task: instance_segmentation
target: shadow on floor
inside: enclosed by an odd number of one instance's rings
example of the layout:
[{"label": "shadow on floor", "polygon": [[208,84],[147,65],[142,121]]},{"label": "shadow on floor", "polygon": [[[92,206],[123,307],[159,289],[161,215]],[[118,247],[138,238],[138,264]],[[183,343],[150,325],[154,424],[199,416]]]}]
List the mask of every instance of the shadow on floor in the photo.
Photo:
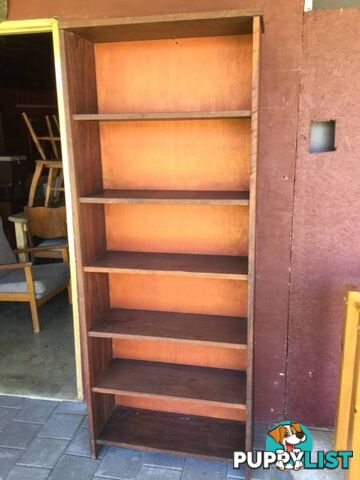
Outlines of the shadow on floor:
[{"label": "shadow on floor", "polygon": [[5,394],[24,395],[64,399],[76,399],[76,382],[74,348],[72,314],[71,307],[68,303],[66,293],[57,296],[39,308],[39,316],[41,324],[41,331],[38,335],[33,333],[29,308],[28,304],[5,302],[0,302],[0,392]]}]

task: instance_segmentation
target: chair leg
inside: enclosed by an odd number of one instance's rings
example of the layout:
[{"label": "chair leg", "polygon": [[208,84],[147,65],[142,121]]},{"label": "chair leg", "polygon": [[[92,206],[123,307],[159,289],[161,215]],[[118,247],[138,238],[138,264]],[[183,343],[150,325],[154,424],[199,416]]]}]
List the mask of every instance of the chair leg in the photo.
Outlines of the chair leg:
[{"label": "chair leg", "polygon": [[50,166],[48,176],[46,192],[45,205],[47,207],[49,207],[51,202],[52,189],[53,187],[54,176],[57,170],[51,167]]},{"label": "chair leg", "polygon": [[33,207],[36,193],[36,189],[42,172],[43,167],[43,163],[41,161],[37,161],[35,171],[32,180],[29,195],[28,205],[29,207]]},{"label": "chair leg", "polygon": [[71,306],[72,304],[72,294],[71,283],[70,281],[67,289],[68,293],[68,302]]},{"label": "chair leg", "polygon": [[33,329],[35,333],[40,333],[40,324],[38,316],[37,306],[36,295],[33,278],[32,273],[32,269],[31,265],[24,265],[24,272],[25,274],[29,298],[29,302],[30,306],[32,319]]},{"label": "chair leg", "polygon": [[38,315],[38,311],[37,307],[36,298],[31,298],[29,301],[30,305],[31,313],[32,320],[33,330],[35,333],[39,333],[40,331],[40,324]]}]

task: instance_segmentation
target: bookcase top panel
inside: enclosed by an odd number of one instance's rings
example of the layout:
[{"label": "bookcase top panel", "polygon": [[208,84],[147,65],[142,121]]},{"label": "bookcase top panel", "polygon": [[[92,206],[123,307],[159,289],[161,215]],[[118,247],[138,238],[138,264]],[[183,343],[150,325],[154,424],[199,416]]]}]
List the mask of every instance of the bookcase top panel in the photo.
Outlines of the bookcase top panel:
[{"label": "bookcase top panel", "polygon": [[253,28],[253,17],[262,15],[261,10],[228,10],[223,11],[188,13],[165,15],[112,18],[106,18],[66,22],[60,22],[60,28],[69,30],[78,35],[95,43],[138,40],[174,38],[215,36],[252,34]]}]

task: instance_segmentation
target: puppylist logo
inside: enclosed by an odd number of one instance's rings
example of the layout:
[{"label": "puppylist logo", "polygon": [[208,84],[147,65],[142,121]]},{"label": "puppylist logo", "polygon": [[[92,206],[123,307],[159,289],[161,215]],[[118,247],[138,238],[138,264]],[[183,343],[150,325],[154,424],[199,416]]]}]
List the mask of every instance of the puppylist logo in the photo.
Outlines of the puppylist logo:
[{"label": "puppylist logo", "polygon": [[292,421],[284,421],[274,426],[268,433],[266,439],[266,451],[242,452],[234,452],[234,468],[237,469],[246,464],[250,469],[270,469],[274,464],[280,471],[289,470],[297,471],[301,469],[307,470],[311,470],[317,469],[321,470],[326,469],[333,470],[339,468],[348,469],[350,460],[353,456],[353,451],[317,451],[315,461],[311,455],[313,444],[311,435],[308,429],[298,422]]},{"label": "puppylist logo", "polygon": [[273,452],[277,455],[277,459],[275,466],[280,470],[290,469],[299,470],[304,467],[303,458],[306,451],[310,456],[312,449],[312,439],[309,431],[304,426],[297,422],[284,422],[277,425],[269,431],[266,440],[266,451]]}]

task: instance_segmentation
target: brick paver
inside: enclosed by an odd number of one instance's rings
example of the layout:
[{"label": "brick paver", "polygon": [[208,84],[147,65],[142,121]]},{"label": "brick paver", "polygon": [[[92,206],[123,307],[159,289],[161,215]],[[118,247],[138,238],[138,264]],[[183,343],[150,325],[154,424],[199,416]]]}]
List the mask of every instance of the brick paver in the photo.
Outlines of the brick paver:
[{"label": "brick paver", "polygon": [[[122,448],[104,448],[96,460],[92,459],[89,447],[85,404],[81,402],[39,400],[10,396],[0,395],[0,480],[122,480],[127,479],[144,480],[241,480],[245,478],[244,470],[234,470],[229,462],[198,459],[188,456],[148,452]],[[253,472],[253,480],[289,480],[293,478],[289,473],[273,470]],[[255,427],[255,444],[258,449],[263,448],[267,425]]]}]

